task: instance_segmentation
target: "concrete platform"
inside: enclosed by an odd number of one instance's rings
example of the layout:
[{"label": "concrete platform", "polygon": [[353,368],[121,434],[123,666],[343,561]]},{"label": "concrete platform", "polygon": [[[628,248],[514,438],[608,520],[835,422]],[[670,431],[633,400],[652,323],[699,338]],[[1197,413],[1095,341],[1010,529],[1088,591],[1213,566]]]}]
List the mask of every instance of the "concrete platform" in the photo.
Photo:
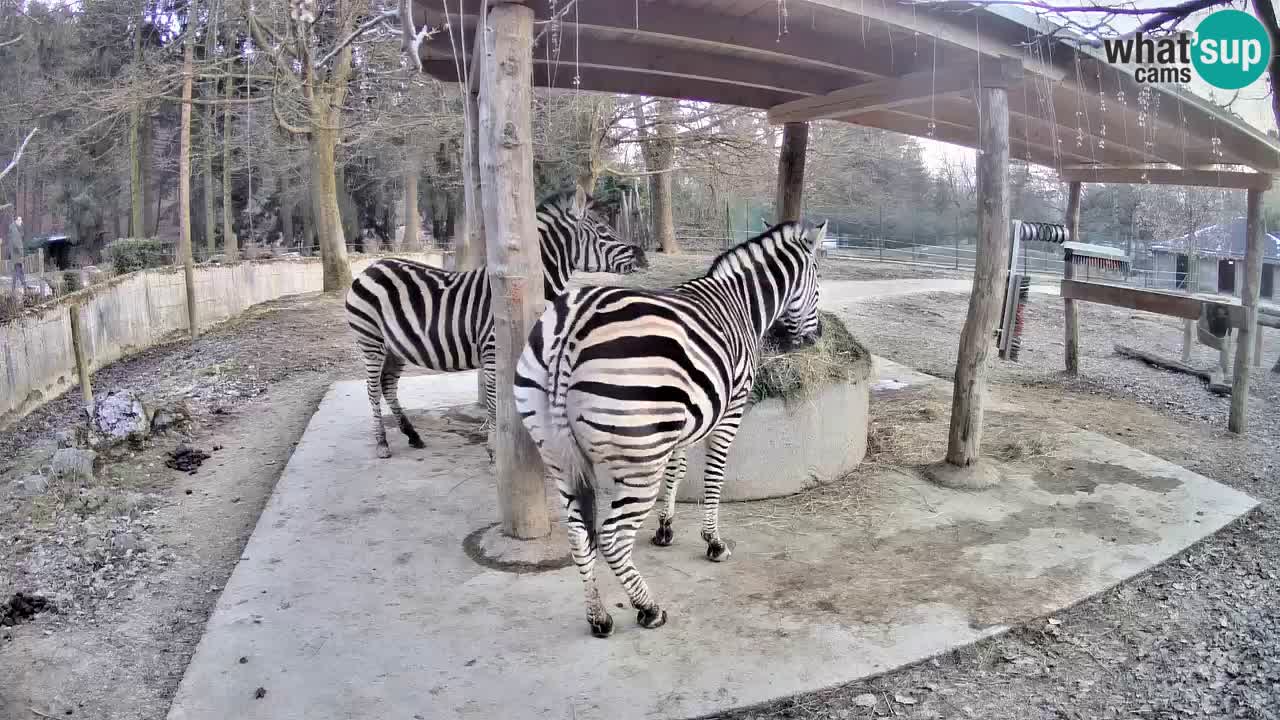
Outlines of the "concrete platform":
[{"label": "concrete platform", "polygon": [[[414,452],[390,429],[393,459],[374,459],[363,382],[338,382],[322,401],[221,596],[171,708],[170,720],[346,720],[352,718],[621,720],[688,717],[852,681],[1001,632],[1013,624],[1071,605],[1159,562],[1254,507],[1252,498],[1091,432],[1049,427],[1061,441],[1044,463],[1006,464],[1003,485],[977,494],[930,485],[915,470],[864,465],[846,480],[789,498],[724,506],[723,533],[737,544],[733,558],[722,565],[705,561],[695,508],[682,508],[672,548],[638,544],[638,563],[671,616],[663,629],[641,630],[631,610],[615,609],[616,634],[608,641],[591,638],[584,621],[580,585],[573,568],[518,575],[483,569],[462,550],[466,535],[497,520],[493,482],[482,440],[435,409],[473,401],[472,374],[407,378],[401,399],[416,412],[428,449]],[[884,364],[872,406],[929,380]],[[626,598],[606,569],[601,588],[611,605]]]}]

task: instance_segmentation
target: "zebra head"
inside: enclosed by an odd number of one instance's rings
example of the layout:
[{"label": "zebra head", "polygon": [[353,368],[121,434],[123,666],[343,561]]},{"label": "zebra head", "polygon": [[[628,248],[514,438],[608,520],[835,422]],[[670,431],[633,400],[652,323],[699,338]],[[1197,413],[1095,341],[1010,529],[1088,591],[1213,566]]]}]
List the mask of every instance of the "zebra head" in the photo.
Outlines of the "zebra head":
[{"label": "zebra head", "polygon": [[598,213],[598,206],[591,196],[573,196],[573,201],[566,209],[566,220],[576,228],[571,246],[571,256],[574,269],[586,272],[602,272],[624,274],[631,274],[648,267],[647,258],[642,248],[622,241],[617,237],[612,226]]},{"label": "zebra head", "polygon": [[779,256],[785,258],[781,265],[787,278],[779,315],[771,333],[784,349],[811,345],[821,337],[822,331],[817,312],[819,290],[818,285],[817,263],[827,228],[827,221],[815,227],[804,228],[798,223],[784,223],[773,230],[778,241],[775,247]]}]

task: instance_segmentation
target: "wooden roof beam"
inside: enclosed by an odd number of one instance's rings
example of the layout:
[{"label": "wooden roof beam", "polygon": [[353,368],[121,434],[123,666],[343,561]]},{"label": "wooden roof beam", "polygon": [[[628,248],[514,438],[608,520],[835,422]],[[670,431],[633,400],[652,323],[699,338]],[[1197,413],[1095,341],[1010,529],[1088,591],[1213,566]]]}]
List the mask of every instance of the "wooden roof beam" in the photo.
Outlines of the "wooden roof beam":
[{"label": "wooden roof beam", "polygon": [[1062,168],[1058,173],[1062,182],[1110,183],[1172,185],[1262,190],[1268,190],[1272,184],[1272,175],[1250,172],[1171,168],[1116,167],[1100,167],[1078,166]]},{"label": "wooden roof beam", "polygon": [[981,76],[984,84],[995,81],[1007,87],[1022,77],[1020,61],[1012,58],[991,58],[984,61],[981,66],[949,69],[940,72],[924,71],[868,82],[821,95],[789,102],[770,108],[768,112],[769,121],[774,124],[841,118],[856,122],[856,115],[909,105],[928,98],[970,93]]}]

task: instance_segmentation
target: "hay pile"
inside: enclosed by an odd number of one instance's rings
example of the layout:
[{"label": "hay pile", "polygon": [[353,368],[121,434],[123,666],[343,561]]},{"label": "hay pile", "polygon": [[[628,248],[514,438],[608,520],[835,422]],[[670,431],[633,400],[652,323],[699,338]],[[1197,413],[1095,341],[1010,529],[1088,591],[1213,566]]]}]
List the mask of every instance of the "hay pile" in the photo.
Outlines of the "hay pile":
[{"label": "hay pile", "polygon": [[870,356],[865,347],[854,338],[842,321],[835,314],[819,311],[819,318],[823,332],[819,341],[812,346],[784,353],[780,351],[774,339],[766,335],[750,399],[751,404],[767,398],[780,398],[787,402],[808,397],[815,391],[827,385],[857,379],[867,379],[870,368]]}]

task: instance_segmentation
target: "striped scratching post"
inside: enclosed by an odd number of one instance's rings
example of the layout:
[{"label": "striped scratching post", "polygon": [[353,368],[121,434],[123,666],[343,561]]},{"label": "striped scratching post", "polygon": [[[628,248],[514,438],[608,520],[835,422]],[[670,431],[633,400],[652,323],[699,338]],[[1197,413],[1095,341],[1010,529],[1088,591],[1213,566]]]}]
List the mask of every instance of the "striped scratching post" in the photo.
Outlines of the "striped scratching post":
[{"label": "striped scratching post", "polygon": [[1025,307],[1030,285],[1029,273],[1017,273],[1017,262],[1023,243],[1038,242],[1062,246],[1064,262],[1082,269],[1087,280],[1094,273],[1104,280],[1108,274],[1128,274],[1130,267],[1130,257],[1120,250],[1107,246],[1072,241],[1068,228],[1063,224],[1015,221],[1013,223],[1009,260],[1009,279],[1006,287],[1001,322],[997,331],[999,356],[1003,360],[1017,361],[1022,341]]},{"label": "striped scratching post", "polygon": [[1017,361],[1022,343],[1026,302],[1029,294],[1030,280],[1029,273],[1017,273],[1017,262],[1023,243],[1038,242],[1062,245],[1070,241],[1070,233],[1065,225],[1014,220],[1012,224],[1012,238],[1008,262],[1008,282],[1005,289],[1000,326],[997,331],[999,357],[1004,360]]}]

